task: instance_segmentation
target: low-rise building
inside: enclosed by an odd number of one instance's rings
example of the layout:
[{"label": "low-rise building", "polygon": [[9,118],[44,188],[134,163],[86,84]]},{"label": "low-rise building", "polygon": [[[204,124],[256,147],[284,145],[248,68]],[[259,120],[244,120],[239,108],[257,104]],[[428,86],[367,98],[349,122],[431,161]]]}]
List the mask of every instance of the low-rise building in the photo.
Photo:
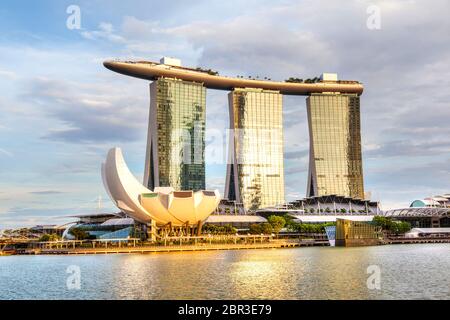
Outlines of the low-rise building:
[{"label": "low-rise building", "polygon": [[388,210],[382,213],[384,216],[392,218],[396,220],[409,222],[413,228],[446,228],[450,227],[450,194],[443,194],[445,195],[440,195],[412,201],[411,205],[407,208],[400,208]]},{"label": "low-rise building", "polygon": [[370,223],[357,221],[353,221],[342,219],[337,219],[336,223],[335,244],[337,246],[344,246],[348,247],[355,246],[362,246],[379,245],[383,237],[381,227],[376,226]]},{"label": "low-rise building", "polygon": [[287,205],[292,209],[302,210],[307,214],[315,214],[319,215],[324,214],[326,215],[331,214],[362,214],[377,215],[381,212],[378,202],[367,200],[334,195],[326,195],[328,196],[313,197],[309,197],[291,202]]}]

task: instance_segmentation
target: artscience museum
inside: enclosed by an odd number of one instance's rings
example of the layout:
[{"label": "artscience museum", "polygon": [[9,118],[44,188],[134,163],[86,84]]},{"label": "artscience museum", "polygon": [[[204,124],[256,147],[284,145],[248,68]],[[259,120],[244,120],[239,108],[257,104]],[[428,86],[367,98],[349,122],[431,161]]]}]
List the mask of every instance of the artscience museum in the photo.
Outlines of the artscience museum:
[{"label": "artscience museum", "polygon": [[106,162],[102,164],[102,177],[105,189],[113,202],[121,211],[137,221],[146,225],[150,228],[149,234],[156,234],[163,229],[171,232],[173,228],[177,229],[184,228],[184,230],[191,233],[195,231],[200,232],[203,223],[211,213],[213,213],[219,204],[221,198],[218,190],[212,191],[202,190],[197,192],[191,191],[179,191],[175,190],[171,187],[157,187],[152,191],[142,185],[133,175],[126,164],[120,148],[113,148],[108,153]]}]

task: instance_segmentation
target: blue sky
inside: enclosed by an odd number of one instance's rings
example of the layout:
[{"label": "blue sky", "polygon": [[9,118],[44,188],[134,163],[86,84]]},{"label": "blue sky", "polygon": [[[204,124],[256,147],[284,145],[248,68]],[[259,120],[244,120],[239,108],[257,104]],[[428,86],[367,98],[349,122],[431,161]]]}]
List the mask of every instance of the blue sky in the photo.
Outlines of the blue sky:
[{"label": "blue sky", "polygon": [[[450,191],[450,131],[449,127],[450,23],[447,17],[450,7],[447,1],[324,1],[107,1],[6,1],[0,4],[0,228],[41,223],[62,223],[69,214],[96,212],[96,199],[101,194],[105,211],[113,209],[103,189],[99,168],[109,148],[118,146],[123,149],[128,164],[137,177],[142,177],[149,101],[148,82],[111,73],[102,66],[102,61],[110,58],[159,60],[160,56],[176,56],[187,66],[203,66],[217,70],[226,75],[251,75],[283,80],[291,76],[304,78],[317,76],[324,72],[337,72],[341,79],[355,79],[364,83],[366,89],[362,99],[363,152],[366,191],[371,191],[374,199],[382,201],[383,208],[407,206],[413,199]],[[285,97],[285,150],[286,192],[289,201],[305,195],[309,144],[304,97]],[[229,125],[226,93],[208,90],[207,127],[223,130]],[[225,165],[207,162],[207,187],[223,189]],[[81,9],[81,30],[68,30],[66,8],[74,3]],[[380,8],[381,27],[378,31],[367,28],[367,8],[374,4]]]}]

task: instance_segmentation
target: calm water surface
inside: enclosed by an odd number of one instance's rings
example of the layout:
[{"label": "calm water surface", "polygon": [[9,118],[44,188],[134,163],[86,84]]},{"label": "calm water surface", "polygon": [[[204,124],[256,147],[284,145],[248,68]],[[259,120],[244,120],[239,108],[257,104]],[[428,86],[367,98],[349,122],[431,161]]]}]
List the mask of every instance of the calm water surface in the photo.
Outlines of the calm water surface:
[{"label": "calm water surface", "polygon": [[[450,244],[422,244],[351,248],[313,247],[309,248],[202,252],[184,253],[104,255],[88,256],[18,256],[0,257],[0,299],[450,299]],[[378,265],[381,271],[381,290],[371,290],[367,289],[367,268],[371,265]],[[72,265],[78,266],[81,271],[81,290],[67,290],[67,268]]]}]

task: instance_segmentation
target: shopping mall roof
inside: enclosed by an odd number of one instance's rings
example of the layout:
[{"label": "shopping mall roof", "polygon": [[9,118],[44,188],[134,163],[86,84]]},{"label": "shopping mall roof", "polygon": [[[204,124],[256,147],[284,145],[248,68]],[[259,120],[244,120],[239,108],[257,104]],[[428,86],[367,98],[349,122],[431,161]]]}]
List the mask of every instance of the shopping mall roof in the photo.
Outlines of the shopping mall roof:
[{"label": "shopping mall roof", "polygon": [[375,201],[367,200],[363,199],[347,197],[339,195],[325,195],[323,196],[314,196],[296,200],[292,201],[290,204],[295,205],[293,206],[299,205],[302,203],[305,205],[315,205],[318,203],[322,204],[327,203],[345,204],[347,203],[365,205],[372,206],[376,206],[379,204]]},{"label": "shopping mall roof", "polygon": [[267,220],[263,217],[255,215],[210,215],[205,222],[206,223],[260,223],[267,222]]},{"label": "shopping mall roof", "polygon": [[434,207],[410,207],[406,208],[388,210],[383,212],[383,215],[387,217],[435,217],[446,216],[450,215],[450,208]]},{"label": "shopping mall roof", "polygon": [[317,223],[336,222],[337,219],[343,219],[352,221],[369,222],[373,220],[374,216],[372,215],[292,215],[294,218],[296,222],[309,223]]}]

